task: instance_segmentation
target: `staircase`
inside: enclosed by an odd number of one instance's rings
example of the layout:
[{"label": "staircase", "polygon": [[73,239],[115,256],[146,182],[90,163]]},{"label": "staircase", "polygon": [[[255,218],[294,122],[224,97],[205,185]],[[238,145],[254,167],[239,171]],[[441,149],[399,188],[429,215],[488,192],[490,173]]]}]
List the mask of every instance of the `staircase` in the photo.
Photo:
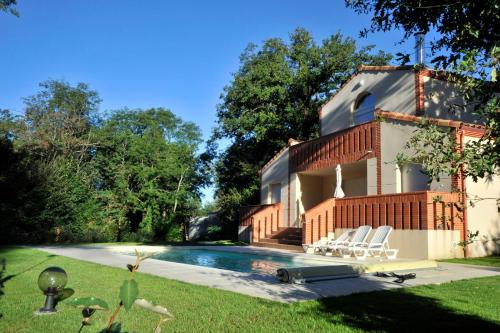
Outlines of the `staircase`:
[{"label": "staircase", "polygon": [[252,245],[254,246],[272,248],[303,252],[302,243],[302,228],[285,227],[281,227],[276,231],[272,233],[272,234],[265,238],[261,238],[258,242],[253,242]]}]

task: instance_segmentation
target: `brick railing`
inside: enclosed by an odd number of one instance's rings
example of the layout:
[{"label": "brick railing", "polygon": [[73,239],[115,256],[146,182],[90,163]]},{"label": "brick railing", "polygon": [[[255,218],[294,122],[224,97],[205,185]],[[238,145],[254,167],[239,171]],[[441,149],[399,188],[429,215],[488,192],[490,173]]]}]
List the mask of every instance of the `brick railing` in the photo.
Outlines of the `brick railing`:
[{"label": "brick railing", "polygon": [[281,227],[283,227],[283,208],[281,203],[277,203],[275,204],[242,207],[240,210],[240,226],[250,226],[252,231],[252,242],[257,242],[261,239],[266,237],[276,231]]},{"label": "brick railing", "polygon": [[356,228],[362,225],[370,225],[374,228],[383,225],[390,225],[396,230],[463,230],[462,211],[458,193],[423,191],[408,193],[354,197],[339,199],[329,199],[308,210],[305,214],[305,221],[303,225],[303,242],[309,244],[320,239],[337,228]]},{"label": "brick railing", "polygon": [[378,133],[379,124],[373,120],[372,122],[353,127],[342,131],[323,136],[317,139],[301,143],[290,147],[290,173],[302,171],[309,171],[322,168],[336,166],[337,164],[352,163],[362,159],[371,158],[377,156],[377,143],[380,137]]}]

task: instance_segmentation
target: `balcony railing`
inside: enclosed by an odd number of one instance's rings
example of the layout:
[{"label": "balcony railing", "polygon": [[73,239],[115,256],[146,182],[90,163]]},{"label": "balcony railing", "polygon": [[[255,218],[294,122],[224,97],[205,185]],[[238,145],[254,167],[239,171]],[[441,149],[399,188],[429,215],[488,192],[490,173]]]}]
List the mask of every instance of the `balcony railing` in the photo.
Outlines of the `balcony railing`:
[{"label": "balcony railing", "polygon": [[281,227],[283,227],[283,219],[282,215],[283,211],[283,207],[281,203],[242,207],[240,210],[240,226],[250,226],[252,233],[252,242],[257,242],[261,239],[266,237],[276,231]]},{"label": "balcony railing", "polygon": [[377,145],[379,145],[379,127],[377,122],[374,121],[364,124],[338,132],[323,136],[317,139],[301,143],[290,147],[290,172],[309,171],[328,167],[332,167],[338,164],[352,163],[362,159],[367,159],[377,156]]},{"label": "balcony railing", "polygon": [[340,199],[329,199],[319,204],[306,212],[303,226],[303,242],[308,244],[318,240],[338,228],[356,228],[362,225],[370,225],[374,228],[384,225],[390,225],[396,230],[463,230],[463,213],[458,193],[423,191],[419,192],[344,198]]}]

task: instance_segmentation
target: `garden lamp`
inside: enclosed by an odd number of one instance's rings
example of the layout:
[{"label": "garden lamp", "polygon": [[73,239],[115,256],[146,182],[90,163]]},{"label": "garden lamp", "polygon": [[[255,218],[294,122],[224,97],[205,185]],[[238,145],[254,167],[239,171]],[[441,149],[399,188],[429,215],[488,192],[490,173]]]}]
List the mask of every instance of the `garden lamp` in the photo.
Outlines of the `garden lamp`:
[{"label": "garden lamp", "polygon": [[56,312],[55,306],[57,301],[57,297],[63,290],[66,285],[67,281],[67,275],[65,271],[61,268],[57,267],[49,267],[41,272],[38,279],[38,285],[40,289],[46,296],[45,303],[44,307],[39,309],[39,313],[52,313]]}]

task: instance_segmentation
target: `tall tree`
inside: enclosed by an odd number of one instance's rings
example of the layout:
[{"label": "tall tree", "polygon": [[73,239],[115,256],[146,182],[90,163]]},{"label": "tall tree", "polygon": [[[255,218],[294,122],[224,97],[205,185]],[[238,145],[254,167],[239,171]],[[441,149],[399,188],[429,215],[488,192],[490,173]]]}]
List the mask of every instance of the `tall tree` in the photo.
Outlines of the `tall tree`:
[{"label": "tall tree", "polygon": [[372,46],[358,50],[353,39],[342,37],[339,33],[326,38],[319,46],[314,40],[310,33],[303,29],[296,29],[290,36],[289,43],[277,38],[267,39],[260,48],[251,43],[240,56],[240,67],[230,84],[225,87],[221,96],[222,102],[217,106],[218,124],[211,140],[230,139],[230,144],[220,157],[216,166],[217,196],[227,236],[234,237],[238,218],[238,206],[258,203],[259,183],[258,170],[280,149],[285,146],[289,138],[305,140],[319,136],[319,127],[318,108],[355,70],[359,64],[383,65],[390,60],[391,56],[383,52],[371,55]]},{"label": "tall tree", "polygon": [[[404,39],[417,32],[428,32],[432,30],[438,32],[438,37],[430,42],[431,50],[431,62],[437,69],[444,70],[443,75],[461,89],[468,102],[474,105],[474,112],[481,116],[486,126],[486,133],[479,141],[469,142],[461,153],[457,153],[452,140],[447,140],[451,143],[444,151],[441,145],[446,139],[447,133],[440,132],[436,127],[431,126],[426,128],[427,133],[421,133],[422,138],[435,138],[429,142],[433,153],[442,152],[439,158],[443,163],[436,164],[434,158],[429,158],[424,166],[431,177],[438,177],[443,170],[452,175],[462,169],[475,180],[496,173],[500,170],[500,102],[497,94],[500,89],[496,75],[500,69],[500,8],[497,0],[468,1],[464,0],[454,0],[441,3],[430,0],[346,0],[346,5],[357,12],[372,15],[371,26],[360,32],[363,37],[374,31],[387,31],[397,28],[404,29]],[[429,151],[428,147],[423,146],[424,140],[413,140],[413,147],[421,151]],[[403,61],[409,61],[409,55],[400,54]],[[445,162],[452,167],[442,169]]]},{"label": "tall tree", "polygon": [[201,141],[200,129],[191,122],[184,122],[167,109],[159,108],[144,110],[121,110],[116,112],[102,124],[99,134],[100,144],[96,152],[96,157],[100,178],[98,182],[100,199],[104,206],[105,219],[109,221],[108,226],[115,234],[117,240],[121,240],[123,234],[129,231],[138,232],[146,239],[166,240],[166,234],[175,230],[179,233],[179,224],[185,222],[199,199],[199,188],[204,182],[204,177],[198,173],[196,152]]},{"label": "tall tree", "polygon": [[[3,142],[2,160],[9,161],[2,170],[4,181],[2,185],[9,197],[3,202],[4,206],[0,213],[9,227],[10,240],[22,239],[28,241],[54,240],[58,241],[78,239],[85,231],[84,226],[88,217],[92,215],[91,209],[93,196],[92,169],[89,164],[94,146],[91,129],[93,117],[97,110],[97,106],[100,100],[96,92],[91,90],[83,83],[74,87],[63,81],[48,81],[41,84],[41,92],[25,99],[25,118],[14,119],[5,112],[2,118]],[[8,213],[13,210],[15,214]]]}]

